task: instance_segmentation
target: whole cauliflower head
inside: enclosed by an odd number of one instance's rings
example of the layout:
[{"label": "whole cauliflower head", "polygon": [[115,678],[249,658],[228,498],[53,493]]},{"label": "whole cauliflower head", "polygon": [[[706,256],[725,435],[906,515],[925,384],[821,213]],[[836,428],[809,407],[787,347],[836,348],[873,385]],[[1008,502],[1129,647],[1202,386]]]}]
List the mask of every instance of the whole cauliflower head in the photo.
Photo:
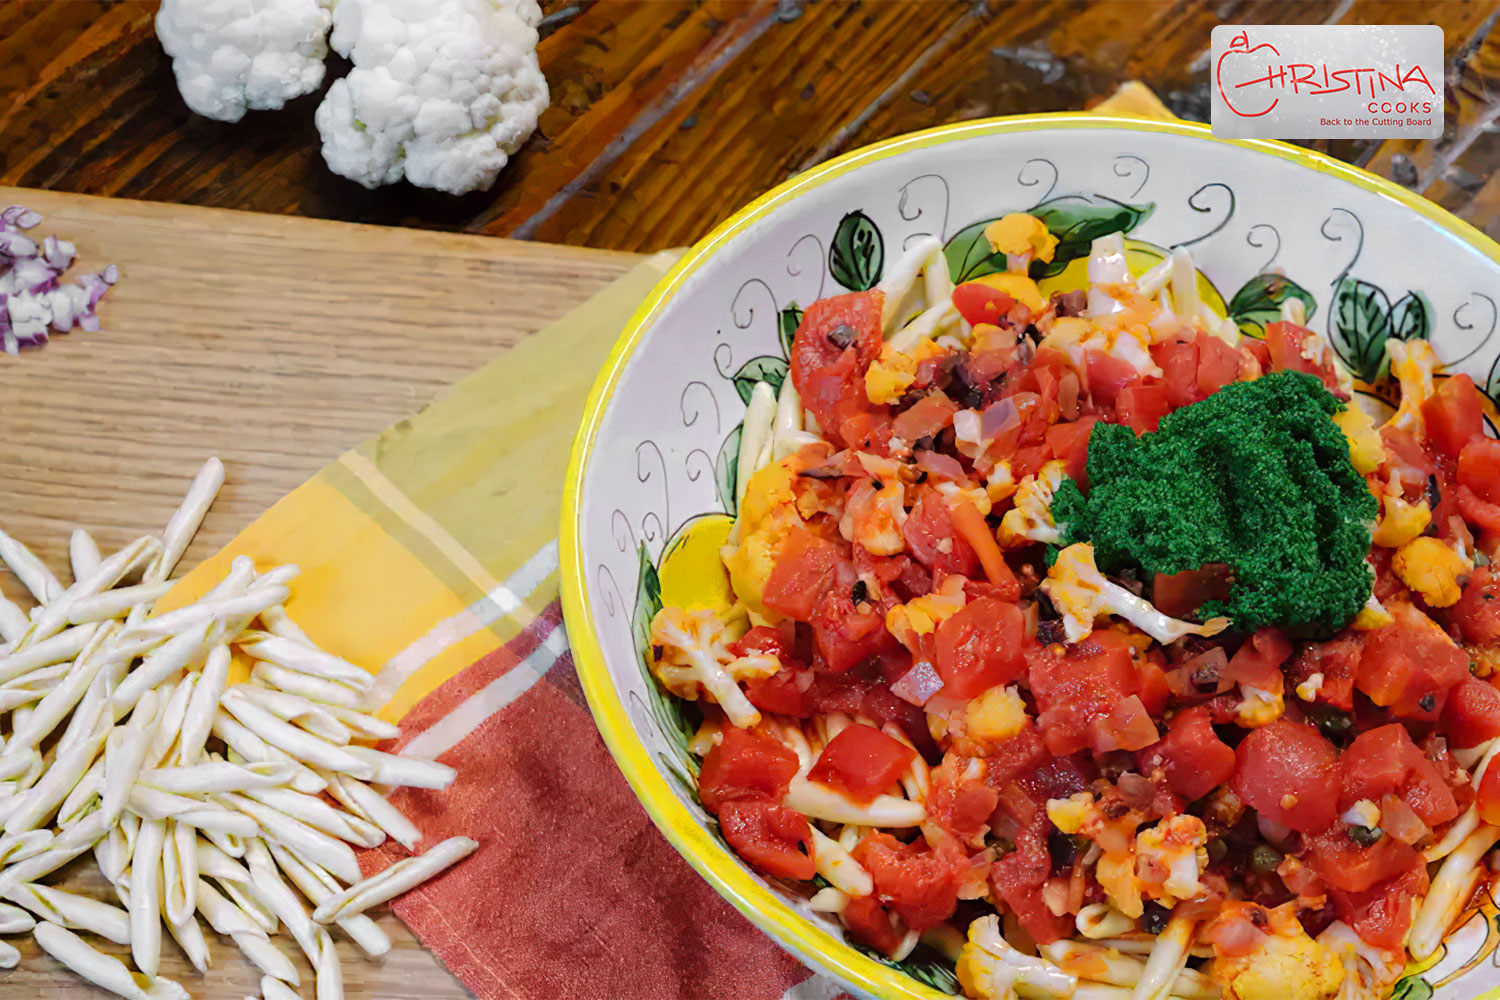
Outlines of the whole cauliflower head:
[{"label": "whole cauliflower head", "polygon": [[322,84],[333,0],[163,0],[156,19],[157,38],[173,61],[173,69],[182,98],[195,113],[221,121],[238,121],[249,110],[279,109],[290,99],[315,91]]},{"label": "whole cauliflower head", "polygon": [[355,64],[349,75],[333,84],[315,114],[325,160],[332,171],[372,188],[405,178],[414,184],[456,194],[490,187],[511,156],[534,129],[550,97],[535,54],[541,13],[535,0],[340,0],[334,11],[331,45]]}]

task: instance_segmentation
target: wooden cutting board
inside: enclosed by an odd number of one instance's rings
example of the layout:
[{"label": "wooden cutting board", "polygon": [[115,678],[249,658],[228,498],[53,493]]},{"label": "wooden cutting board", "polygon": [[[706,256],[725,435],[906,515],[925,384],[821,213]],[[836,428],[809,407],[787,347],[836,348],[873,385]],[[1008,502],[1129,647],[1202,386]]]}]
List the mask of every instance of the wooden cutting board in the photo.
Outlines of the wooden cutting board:
[{"label": "wooden cutting board", "polygon": [[[56,336],[47,347],[0,359],[0,527],[24,541],[66,580],[68,532],[86,526],[107,552],[165,524],[195,470],[208,455],[219,455],[229,468],[226,487],[183,563],[190,565],[223,545],[263,510],[346,449],[424,405],[447,386],[579,303],[637,261],[633,254],[0,187],[0,205],[23,204],[46,216],[36,234],[55,233],[79,246],[78,270],[117,264],[122,276],[101,307],[102,331]],[[383,961],[367,961],[347,940],[338,942],[349,1000],[447,1000],[471,995],[386,911],[378,920],[396,944]],[[258,975],[232,945],[209,933],[214,966],[205,977],[193,971],[172,942],[163,944],[162,974],[182,982],[196,1000],[237,1000],[258,995]],[[0,1000],[107,997],[51,961],[21,936],[22,966],[0,974]],[[77,863],[71,882],[102,888],[92,864]],[[0,568],[0,589],[14,598],[24,593],[8,572]],[[311,969],[301,960],[304,996],[311,996]]]}]

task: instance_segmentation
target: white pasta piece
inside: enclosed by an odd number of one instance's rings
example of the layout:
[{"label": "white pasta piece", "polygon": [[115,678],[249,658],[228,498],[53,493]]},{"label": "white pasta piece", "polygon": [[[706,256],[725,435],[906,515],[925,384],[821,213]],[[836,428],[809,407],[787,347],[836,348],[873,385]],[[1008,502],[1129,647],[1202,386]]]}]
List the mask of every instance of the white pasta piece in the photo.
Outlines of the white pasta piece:
[{"label": "white pasta piece", "polygon": [[344,749],[369,767],[374,772],[365,776],[349,771],[343,772],[362,780],[369,780],[376,784],[431,789],[442,789],[448,787],[457,775],[453,768],[432,760],[394,755],[361,746],[351,746]]},{"label": "white pasta piece", "polygon": [[281,761],[294,763],[297,769],[291,787],[308,794],[315,794],[326,788],[326,782],[310,769],[279,749],[268,745],[258,736],[220,708],[214,715],[211,731],[243,758],[248,761]]},{"label": "white pasta piece", "polygon": [[163,868],[167,889],[164,894],[164,909],[171,925],[190,921],[196,908],[196,891],[199,878],[197,865],[196,830],[189,825],[173,822],[169,826],[164,845]]},{"label": "white pasta piece", "polygon": [[252,670],[252,679],[276,690],[298,695],[327,706],[335,706],[350,710],[357,710],[363,703],[363,695],[344,684],[281,667],[266,661],[257,661]]},{"label": "white pasta piece", "polygon": [[170,767],[144,771],[139,776],[139,783],[163,791],[186,795],[278,787],[287,783],[294,773],[294,766],[281,762],[257,762],[242,764],[232,764],[220,761],[211,761],[188,766]]},{"label": "white pasta piece", "polygon": [[307,764],[364,778],[373,777],[374,768],[356,755],[354,747],[339,747],[280,719],[232,687],[225,692],[221,702],[222,706],[245,726],[267,743],[280,749],[298,760]]},{"label": "white pasta piece", "polygon": [[54,753],[59,753],[85,738],[101,723],[108,725],[113,723],[116,717],[108,696],[110,690],[111,674],[107,666],[101,668],[94,676],[71,715],[54,749]]},{"label": "white pasta piece", "polygon": [[334,808],[319,798],[302,794],[285,787],[268,787],[247,790],[244,794],[250,798],[339,839],[367,848],[379,847],[387,838],[378,826],[361,818]]},{"label": "white pasta piece", "polygon": [[69,547],[70,566],[75,582],[88,577],[97,569],[102,560],[101,554],[96,542],[87,530],[78,527],[71,533]]},{"label": "white pasta piece", "polygon": [[851,896],[869,896],[874,890],[873,881],[870,875],[838,842],[821,833],[816,826],[811,826],[814,848],[813,854],[817,873],[835,887]]},{"label": "white pasta piece", "polygon": [[68,609],[67,620],[74,625],[124,617],[137,605],[154,602],[164,596],[171,588],[172,584],[168,582],[138,584],[130,587],[107,591],[74,601]]},{"label": "white pasta piece", "polygon": [[260,985],[261,1000],[300,1000],[299,995],[277,979],[270,976],[262,977]]},{"label": "white pasta piece", "polygon": [[810,818],[833,822],[878,827],[904,828],[919,826],[927,817],[925,806],[919,803],[882,794],[866,804],[856,803],[832,789],[812,781],[799,774],[792,779],[783,804]]},{"label": "white pasta piece", "polygon": [[210,457],[196,474],[182,502],[170,518],[162,534],[162,553],[158,565],[153,568],[152,575],[157,580],[167,580],[196,533],[225,480],[225,469],[218,457]]},{"label": "white pasta piece", "polygon": [[24,793],[24,800],[8,817],[3,828],[7,835],[19,834],[39,826],[54,813],[92,765],[104,743],[110,728],[102,725],[92,736],[59,754],[37,784]]},{"label": "white pasta piece", "polygon": [[142,763],[142,769],[156,769],[167,757],[183,727],[187,708],[197,681],[198,673],[189,673],[174,685],[160,687],[158,703],[161,707],[154,725],[155,730]]},{"label": "white pasta piece", "polygon": [[20,677],[38,668],[73,660],[85,647],[98,629],[97,625],[87,625],[72,628],[22,649],[15,650],[0,658],[0,682]]},{"label": "white pasta piece", "polygon": [[96,813],[65,833],[55,838],[51,846],[44,850],[6,868],[0,874],[0,896],[11,885],[31,883],[51,873],[91,848],[104,834],[103,825],[95,821]]},{"label": "white pasta piece", "polygon": [[294,640],[308,646],[316,646],[313,640],[292,619],[283,606],[276,606],[268,609],[258,617],[266,632]]},{"label": "white pasta piece", "polygon": [[241,884],[249,884],[249,873],[241,864],[216,845],[201,837],[196,841],[197,866],[201,878],[209,878],[224,879]]},{"label": "white pasta piece", "polygon": [[147,691],[137,700],[127,723],[111,732],[106,742],[104,788],[101,798],[101,811],[110,822],[120,815],[134,786],[149,748],[157,715],[158,696],[156,691]]},{"label": "white pasta piece", "polygon": [[347,844],[287,815],[279,810],[233,793],[226,793],[213,798],[244,813],[254,819],[267,835],[311,858],[346,883],[357,881],[361,873],[356,856]]},{"label": "white pasta piece", "polygon": [[378,740],[394,739],[400,735],[400,728],[396,724],[387,722],[369,714],[335,705],[323,704],[320,708],[346,727],[356,736],[363,739]]},{"label": "white pasta piece", "polygon": [[65,663],[39,669],[0,685],[0,712],[11,712],[16,709],[33,704],[41,700],[71,668],[72,664]]},{"label": "white pasta piece", "polygon": [[327,741],[339,746],[347,745],[354,734],[323,707],[301,696],[251,684],[241,684],[234,687],[236,692],[249,698],[282,720],[299,726]]},{"label": "white pasta piece", "polygon": [[1101,902],[1084,906],[1078,913],[1075,919],[1075,927],[1083,937],[1095,940],[1119,937],[1135,929],[1136,921],[1107,903]]},{"label": "white pasta piece", "polygon": [[384,797],[364,783],[350,777],[341,775],[329,775],[328,790],[330,795],[342,804],[352,813],[376,825],[391,838],[409,850],[414,850],[422,838],[421,831],[403,814]]},{"label": "white pasta piece", "polygon": [[1173,917],[1157,938],[1156,943],[1147,959],[1140,979],[1135,985],[1133,1000],[1167,1000],[1174,983],[1185,968],[1189,955],[1188,949],[1196,926],[1196,921],[1181,917]]},{"label": "white pasta piece", "polygon": [[[341,889],[338,883],[321,867],[274,843],[269,843],[268,847],[279,868],[314,907]],[[391,945],[389,937],[365,914],[355,914],[337,919],[335,923],[367,954],[373,957],[379,957],[389,952]]]},{"label": "white pasta piece", "polygon": [[[300,983],[300,975],[290,957],[263,934],[246,931],[240,931],[229,935],[247,959],[272,981],[284,981],[296,985]],[[271,997],[271,993],[265,993],[265,997]]]},{"label": "white pasta piece", "polygon": [[809,900],[809,908],[814,912],[837,914],[842,914],[851,900],[850,895],[836,888],[827,887],[814,894]]},{"label": "white pasta piece", "polygon": [[284,603],[291,592],[285,587],[272,586],[226,596],[207,595],[199,601],[144,621],[135,626],[130,637],[166,637],[213,623],[252,619],[269,607]]},{"label": "white pasta piece", "polygon": [[15,643],[23,637],[30,627],[30,621],[26,614],[15,604],[0,594],[0,639],[7,643]]},{"label": "white pasta piece", "polygon": [[749,480],[758,469],[757,463],[766,443],[770,440],[776,405],[775,391],[768,382],[757,382],[753,388],[742,425],[740,450],[737,458],[736,481],[736,499],[742,501]]},{"label": "white pasta piece", "polygon": [[50,569],[22,543],[0,529],[0,562],[4,562],[39,603],[44,605],[61,597],[65,590]]},{"label": "white pasta piece", "polygon": [[264,843],[256,838],[247,842],[247,853],[254,894],[285,926],[294,939],[311,960],[315,960],[320,929],[310,917],[295,893],[282,879]]},{"label": "white pasta piece", "polygon": [[239,909],[253,920],[267,935],[277,933],[280,925],[276,916],[255,892],[251,884],[242,885],[232,882],[218,880],[218,886],[223,892]]},{"label": "white pasta piece", "polygon": [[118,960],[96,950],[70,931],[52,923],[41,923],[32,933],[39,946],[56,960],[86,980],[128,1000],[190,1000],[189,993],[173,980],[132,973]]},{"label": "white pasta piece", "polygon": [[47,920],[71,929],[88,931],[116,944],[127,945],[130,940],[129,915],[120,908],[92,898],[38,883],[13,887],[6,892],[6,896]]},{"label": "white pasta piece", "polygon": [[184,765],[195,765],[201,755],[212,726],[215,713],[226,686],[232,656],[227,645],[220,644],[214,646],[208,653],[186,709],[179,738],[179,760]]},{"label": "white pasta piece", "polygon": [[159,542],[148,536],[142,536],[101,562],[93,572],[70,587],[54,600],[40,609],[34,620],[29,640],[36,642],[56,634],[63,629],[72,606],[78,600],[110,589],[140,564],[151,558],[159,548]]},{"label": "white pasta piece", "polygon": [[0,904],[0,934],[7,935],[25,933],[34,928],[36,921],[29,913],[19,907],[6,904]]},{"label": "white pasta piece", "polygon": [[[935,265],[934,258],[942,259],[942,242],[935,237],[925,236],[910,247],[892,264],[875,288],[884,295],[881,320],[883,334],[889,335],[898,325],[899,318],[910,313],[904,307],[919,278],[929,269],[940,269],[946,276],[946,262]],[[924,298],[924,306],[930,307],[940,300]],[[928,289],[924,282],[924,296]]]},{"label": "white pasta piece", "polygon": [[131,862],[130,899],[129,908],[132,958],[137,968],[148,977],[155,977],[159,967],[161,935],[160,888],[165,827],[162,820],[142,819]]},{"label": "white pasta piece", "polygon": [[1482,824],[1465,838],[1443,861],[1413,921],[1408,943],[1412,958],[1419,962],[1433,954],[1438,948],[1452,918],[1456,913],[1454,906],[1463,902],[1463,889],[1470,884],[1470,876],[1477,868],[1483,857],[1500,838],[1500,827]]},{"label": "white pasta piece", "polygon": [[181,923],[166,922],[167,929],[196,970],[201,974],[206,973],[210,964],[208,947],[200,926],[190,913],[189,919]]},{"label": "white pasta piece", "polygon": [[175,675],[197,662],[204,654],[209,635],[208,625],[197,625],[174,636],[148,655],[125,679],[110,696],[117,709],[125,709],[134,704],[146,691],[157,687]]},{"label": "white pasta piece", "polygon": [[34,747],[41,743],[80,702],[104,662],[102,658],[81,656],[74,667],[34,708],[24,721],[16,719],[13,733],[4,750],[6,756],[25,748]]},{"label": "white pasta piece", "polygon": [[464,837],[454,837],[441,842],[422,855],[401,860],[368,879],[359,881],[321,903],[314,912],[314,919],[320,923],[326,923],[341,917],[363,912],[370,907],[389,900],[428,880],[470,854],[479,846],[477,841]]},{"label": "white pasta piece", "polygon": [[917,316],[889,339],[890,348],[903,353],[909,353],[924,341],[932,338],[955,325],[960,317],[956,307],[949,298],[933,305]]},{"label": "white pasta piece", "polygon": [[241,649],[255,659],[268,661],[289,669],[345,684],[361,692],[367,691],[374,684],[374,677],[369,671],[311,645],[307,645],[296,640],[268,633],[250,633],[238,643]]},{"label": "white pasta piece", "polygon": [[343,1000],[344,996],[342,972],[333,941],[327,930],[319,928],[315,953],[308,953],[316,974],[316,1000]]}]

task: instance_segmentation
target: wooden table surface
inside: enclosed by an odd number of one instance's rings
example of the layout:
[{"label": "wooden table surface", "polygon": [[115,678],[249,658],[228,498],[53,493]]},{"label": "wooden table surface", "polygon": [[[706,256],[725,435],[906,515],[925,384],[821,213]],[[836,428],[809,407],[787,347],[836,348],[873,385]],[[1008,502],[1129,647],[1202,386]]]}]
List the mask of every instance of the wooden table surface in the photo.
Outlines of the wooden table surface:
[{"label": "wooden table surface", "polygon": [[[77,242],[81,269],[117,262],[123,276],[102,307],[104,331],[56,337],[47,348],[0,360],[0,527],[24,541],[66,581],[68,533],[77,525],[90,529],[106,553],[164,525],[202,460],[216,454],[227,464],[226,486],[183,561],[188,567],[224,545],[257,515],[347,448],[418,409],[448,386],[581,302],[638,261],[634,255],[473,237],[1,188],[0,204],[22,201],[46,215],[45,226]],[[395,942],[391,954],[372,962],[336,934],[349,1000],[465,1000],[471,994],[383,907],[378,920]],[[214,967],[200,977],[170,940],[162,946],[162,974],[182,983],[196,1000],[236,1000],[257,994],[258,975],[228,940],[208,934]],[[83,983],[21,936],[5,938],[23,951],[21,967],[0,973],[0,1000],[104,1000],[107,994]],[[90,855],[68,867],[64,885],[109,898]],[[0,590],[30,606],[17,580],[0,568]],[[298,955],[308,997],[312,972]]]},{"label": "wooden table surface", "polygon": [[[0,183],[364,222],[412,225],[624,250],[651,250],[690,243],[766,188],[831,155],[911,130],[971,117],[1086,108],[1129,78],[1145,81],[1183,118],[1207,120],[1209,31],[1216,23],[1437,23],[1445,29],[1449,61],[1445,136],[1434,141],[1344,141],[1322,144],[1334,154],[1405,183],[1495,234],[1500,233],[1500,133],[1500,34],[1493,0],[1113,0],[1109,2],[909,0],[809,3],[798,0],[547,0],[540,57],[553,97],[536,133],[491,190],[458,198],[399,185],[371,192],[330,173],[321,161],[312,94],[280,112],[253,112],[237,125],[197,118],[184,107],[153,31],[154,3],[137,0],[13,0],[0,6]],[[330,79],[344,70],[336,56]]]}]

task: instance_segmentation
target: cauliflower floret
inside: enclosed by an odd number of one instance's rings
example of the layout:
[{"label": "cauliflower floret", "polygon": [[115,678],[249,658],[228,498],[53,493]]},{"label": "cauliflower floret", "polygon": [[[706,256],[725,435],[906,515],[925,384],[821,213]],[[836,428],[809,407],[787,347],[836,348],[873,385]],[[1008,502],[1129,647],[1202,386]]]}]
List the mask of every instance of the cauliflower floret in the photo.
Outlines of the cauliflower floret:
[{"label": "cauliflower floret", "polygon": [[1339,958],[1344,968],[1344,980],[1337,994],[1337,1000],[1383,1000],[1390,995],[1390,989],[1405,971],[1406,952],[1392,952],[1367,944],[1343,921],[1335,921],[1318,937],[1317,942]]},{"label": "cauliflower floret", "polygon": [[894,476],[879,480],[861,478],[848,491],[844,513],[839,524],[840,533],[846,540],[858,543],[873,555],[890,556],[903,552],[906,544],[902,531],[907,515],[904,504],[904,488],[899,479]]},{"label": "cauliflower floret", "polygon": [[1424,499],[1415,504],[1408,503],[1404,498],[1401,484],[1394,471],[1378,494],[1382,506],[1381,515],[1372,534],[1372,542],[1384,547],[1397,548],[1421,534],[1431,521],[1431,512],[1428,502]]},{"label": "cauliflower floret", "polygon": [[790,530],[803,524],[795,504],[796,498],[793,490],[796,458],[791,457],[759,469],[750,479],[740,504],[735,530],[740,542],[726,546],[720,551],[735,594],[748,610],[763,620],[776,621],[780,618],[763,606],[761,596],[775,564],[776,555]]},{"label": "cauliflower floret", "polygon": [[1393,337],[1386,340],[1385,350],[1390,363],[1390,371],[1398,380],[1401,391],[1401,399],[1397,410],[1387,422],[1390,425],[1408,430],[1420,435],[1426,431],[1421,407],[1434,393],[1434,374],[1441,364],[1430,344],[1424,340],[1401,341]]},{"label": "cauliflower floret", "polygon": [[973,738],[991,743],[999,743],[1009,739],[1021,731],[1026,721],[1025,706],[1016,685],[991,687],[967,703],[965,710],[966,734]]},{"label": "cauliflower floret", "polygon": [[1284,711],[1284,694],[1280,691],[1273,692],[1250,685],[1241,684],[1238,688],[1242,699],[1235,712],[1238,724],[1247,728],[1257,728],[1267,725],[1282,715]]},{"label": "cauliflower floret", "polygon": [[1095,619],[1104,614],[1113,614],[1126,619],[1157,641],[1165,644],[1187,635],[1213,636],[1224,630],[1229,624],[1228,618],[1218,617],[1200,625],[1171,618],[1163,614],[1148,602],[1106,579],[1095,566],[1093,545],[1087,543],[1075,543],[1062,550],[1040,586],[1062,614],[1068,642],[1079,643],[1091,633]]},{"label": "cauliflower floret", "polygon": [[921,362],[944,354],[943,348],[929,340],[920,340],[910,352],[899,351],[889,342],[883,343],[879,357],[871,364],[865,375],[865,389],[867,397],[871,402],[882,405],[895,403],[902,397],[915,380],[918,366]]},{"label": "cauliflower floret", "polygon": [[939,588],[931,593],[919,596],[902,605],[896,605],[887,611],[885,619],[887,630],[910,649],[919,645],[918,637],[932,633],[940,622],[964,607],[966,603],[962,577],[947,577]]},{"label": "cauliflower floret", "polygon": [[1052,262],[1058,240],[1038,217],[1025,213],[1010,213],[987,226],[983,234],[994,250],[1007,254],[1007,271],[1022,274],[1027,272],[1031,261]]},{"label": "cauliflower floret", "polygon": [[989,1000],[1014,1000],[1023,993],[1026,997],[1061,998],[1071,997],[1077,989],[1078,979],[1042,958],[1023,954],[1003,938],[998,917],[990,915],[974,920],[969,926],[967,943],[963,946],[955,971],[967,997]]},{"label": "cauliflower floret", "polygon": [[332,85],[315,115],[326,162],[333,171],[371,188],[401,180],[455,194],[490,187],[511,156],[532,132],[550,97],[536,57],[540,10],[535,0],[341,0],[333,12],[332,47],[355,63],[349,74]]},{"label": "cauliflower floret", "polygon": [[1422,595],[1427,604],[1433,607],[1448,607],[1459,601],[1467,575],[1473,570],[1473,563],[1437,538],[1425,536],[1411,540],[1398,549],[1392,560],[1392,570],[1412,590]]},{"label": "cauliflower floret", "polygon": [[1372,631],[1394,623],[1394,617],[1372,593],[1352,624],[1352,628],[1359,631]]},{"label": "cauliflower floret", "polygon": [[738,686],[738,682],[771,676],[780,669],[780,662],[773,656],[737,657],[728,650],[724,623],[708,608],[689,611],[676,607],[665,607],[652,619],[650,637],[654,652],[651,665],[653,672],[669,692],[687,700],[697,700],[701,690],[711,696],[736,726],[749,727],[760,722],[760,714]]},{"label": "cauliflower floret", "polygon": [[1155,826],[1139,832],[1136,839],[1137,872],[1142,887],[1154,898],[1168,900],[1167,905],[1196,896],[1200,889],[1199,874],[1208,864],[1206,828],[1202,820],[1194,816],[1183,814],[1166,818]]},{"label": "cauliflower floret", "polygon": [[1111,356],[1128,364],[1144,377],[1159,377],[1163,374],[1148,351],[1153,337],[1147,327],[1136,325],[1120,326],[1117,319],[1093,322],[1077,317],[1065,317],[1054,321],[1048,336],[1037,346],[1058,351],[1067,356],[1073,368],[1081,374],[1086,373],[1088,352],[1093,351]]},{"label": "cauliflower floret", "polygon": [[1344,965],[1333,950],[1309,938],[1289,906],[1269,911],[1268,933],[1259,948],[1245,956],[1218,955],[1208,968],[1210,976],[1223,987],[1225,1000],[1327,1000],[1338,992],[1345,976]]},{"label": "cauliflower floret", "polygon": [[1045,463],[1037,473],[1024,478],[1015,493],[1014,507],[1003,516],[998,539],[1006,548],[1033,542],[1055,543],[1060,539],[1061,533],[1053,518],[1050,508],[1056,492],[1066,477],[1065,462],[1056,460]]},{"label": "cauliflower floret", "polygon": [[1385,458],[1385,450],[1372,418],[1357,402],[1351,402],[1332,418],[1334,423],[1339,426],[1348,441],[1351,461],[1358,472],[1363,475],[1374,472]]},{"label": "cauliflower floret", "polygon": [[331,0],[164,0],[156,17],[156,31],[164,50],[173,60],[173,69],[182,98],[195,113],[218,120],[236,122],[249,110],[279,109],[290,99],[316,91],[324,79]]}]

